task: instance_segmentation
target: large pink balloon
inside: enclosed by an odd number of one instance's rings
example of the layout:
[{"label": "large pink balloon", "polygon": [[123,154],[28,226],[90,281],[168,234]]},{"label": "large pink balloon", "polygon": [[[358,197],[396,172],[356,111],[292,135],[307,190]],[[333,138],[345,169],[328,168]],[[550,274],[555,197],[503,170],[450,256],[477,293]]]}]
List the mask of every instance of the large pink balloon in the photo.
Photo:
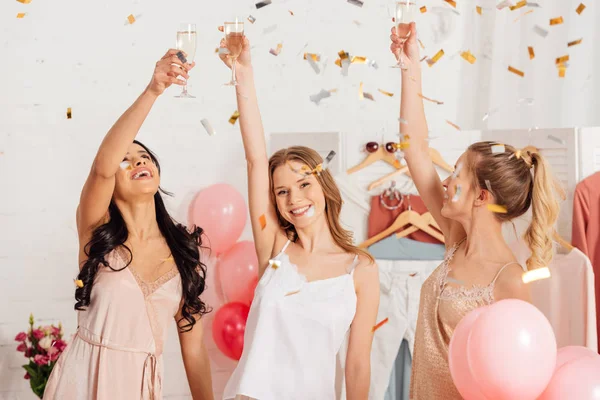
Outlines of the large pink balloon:
[{"label": "large pink balloon", "polygon": [[250,241],[242,241],[237,243],[225,253],[221,255],[218,261],[218,268],[224,295],[228,302],[241,302],[249,305],[253,298],[255,289],[258,282],[258,261],[255,249],[254,243]]},{"label": "large pink balloon", "polygon": [[595,354],[592,356],[584,356],[562,365],[554,374],[549,384],[539,400],[562,400],[566,399],[587,400],[600,400],[600,355]]},{"label": "large pink balloon", "polygon": [[238,240],[245,226],[247,215],[247,209],[242,195],[234,188],[227,184],[220,183],[211,186],[200,191],[194,199],[190,207],[190,222],[204,229],[208,238],[207,245],[211,248],[214,253],[219,254],[231,247]]},{"label": "large pink balloon", "polygon": [[449,365],[452,378],[455,385],[462,397],[466,400],[486,400],[473,376],[469,367],[467,355],[467,345],[470,332],[474,322],[487,310],[487,305],[473,310],[461,319],[452,336],[449,347]]},{"label": "large pink balloon", "polygon": [[557,360],[555,369],[555,373],[559,369],[564,365],[573,361],[580,359],[584,357],[589,357],[600,356],[596,352],[586,347],[582,346],[566,346],[558,349],[557,356]]},{"label": "large pink balloon", "polygon": [[491,305],[474,323],[470,333],[467,351],[470,369],[482,392],[487,398],[497,400],[534,400],[543,392],[550,380],[556,363],[556,342],[553,330],[548,320],[536,307],[524,301],[515,299],[506,299]]},{"label": "large pink balloon", "polygon": [[242,303],[228,303],[223,306],[216,312],[212,327],[212,332],[215,343],[222,353],[235,360],[239,360],[243,350],[245,328],[249,312],[249,307]]}]

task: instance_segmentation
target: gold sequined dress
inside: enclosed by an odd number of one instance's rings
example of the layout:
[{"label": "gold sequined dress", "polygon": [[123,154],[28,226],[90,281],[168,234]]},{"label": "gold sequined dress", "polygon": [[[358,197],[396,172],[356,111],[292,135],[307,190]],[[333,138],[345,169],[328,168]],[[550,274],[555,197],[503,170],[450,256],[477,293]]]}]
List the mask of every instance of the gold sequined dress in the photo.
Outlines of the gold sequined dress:
[{"label": "gold sequined dress", "polygon": [[410,400],[458,400],[462,399],[452,380],[448,363],[449,345],[453,333],[460,320],[471,311],[477,308],[494,302],[493,293],[496,279],[500,273],[508,264],[501,268],[491,283],[485,287],[476,285],[471,288],[448,286],[447,281],[449,269],[449,264],[458,248],[465,238],[447,250],[445,258],[441,265],[437,268],[423,284],[421,290],[419,312],[416,330],[412,368],[410,395]]}]

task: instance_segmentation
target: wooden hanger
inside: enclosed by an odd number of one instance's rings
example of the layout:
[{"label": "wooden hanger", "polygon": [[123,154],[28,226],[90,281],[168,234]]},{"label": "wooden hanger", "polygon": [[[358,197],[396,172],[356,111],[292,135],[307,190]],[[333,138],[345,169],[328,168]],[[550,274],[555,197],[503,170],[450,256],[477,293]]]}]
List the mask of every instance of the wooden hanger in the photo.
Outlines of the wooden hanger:
[{"label": "wooden hanger", "polygon": [[374,152],[369,154],[363,161],[351,168],[347,170],[347,174],[351,174],[360,170],[361,170],[378,161],[384,161],[392,166],[397,169],[402,168],[400,161],[392,154],[385,150],[385,145],[380,145],[378,149]]},{"label": "wooden hanger", "polygon": [[365,241],[358,246],[361,248],[366,248],[389,236],[401,228],[407,225],[411,225],[429,234],[433,237],[443,242],[445,238],[441,234],[430,226],[427,222],[423,220],[421,215],[414,211],[410,210],[406,210],[400,214],[392,224],[392,225],[383,231]]},{"label": "wooden hanger", "polygon": [[[454,168],[445,162],[438,151],[430,147],[429,152],[431,158],[434,164],[445,170],[450,173],[454,173]],[[374,189],[389,180],[399,175],[408,171],[408,167],[402,167],[397,170],[392,172],[384,177],[378,179],[369,185],[368,190],[370,191]]]},{"label": "wooden hanger", "polygon": [[[441,232],[441,230],[439,226],[431,214],[431,213],[427,212],[423,214],[421,214],[421,219],[422,217],[423,221],[434,227]],[[396,236],[398,238],[402,238],[407,236],[417,231],[419,228],[412,226],[402,231],[397,233]],[[442,240],[441,240],[443,244],[446,241]]]}]

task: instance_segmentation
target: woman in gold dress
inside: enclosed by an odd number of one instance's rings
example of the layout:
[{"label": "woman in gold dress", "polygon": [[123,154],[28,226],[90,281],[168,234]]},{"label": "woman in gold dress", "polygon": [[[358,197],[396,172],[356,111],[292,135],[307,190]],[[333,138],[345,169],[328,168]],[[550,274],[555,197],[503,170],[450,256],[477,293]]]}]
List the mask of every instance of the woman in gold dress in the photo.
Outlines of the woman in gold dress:
[{"label": "woman in gold dress", "polygon": [[524,214],[531,207],[532,221],[524,236],[532,255],[527,261],[527,269],[546,266],[552,258],[552,237],[559,210],[557,195],[562,192],[550,173],[546,162],[540,154],[529,148],[518,150],[509,145],[490,142],[473,143],[457,160],[454,174],[442,182],[438,176],[429,154],[427,135],[428,131],[421,92],[421,74],[415,24],[398,26],[409,35],[398,36],[396,28],[392,29],[390,49],[398,57],[403,58],[400,118],[400,131],[409,144],[404,154],[411,174],[422,199],[442,230],[447,246],[445,260],[423,284],[416,333],[410,395],[411,399],[425,400],[440,399],[462,399],[453,383],[448,364],[448,349],[453,332],[461,318],[475,308],[508,298],[530,301],[529,289],[522,281],[523,267],[519,265],[502,235],[502,224]]}]

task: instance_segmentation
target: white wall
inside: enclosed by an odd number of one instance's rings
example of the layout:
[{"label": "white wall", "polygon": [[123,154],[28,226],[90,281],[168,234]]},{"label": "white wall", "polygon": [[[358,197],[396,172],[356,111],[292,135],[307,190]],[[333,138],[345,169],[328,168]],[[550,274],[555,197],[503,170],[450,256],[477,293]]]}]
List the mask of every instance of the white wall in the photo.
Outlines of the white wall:
[{"label": "white wall", "polygon": [[[148,83],[154,64],[174,42],[178,22],[194,22],[199,26],[197,64],[189,86],[195,100],[174,99],[178,88],[169,90],[157,103],[138,137],[159,154],[163,167],[162,185],[177,195],[168,203],[174,216],[185,222],[188,202],[196,191],[216,182],[229,182],[246,195],[244,160],[238,128],[226,122],[236,107],[232,89],[221,85],[229,79],[229,72],[213,53],[222,35],[216,27],[236,15],[257,17],[255,25],[246,24],[246,32],[252,43],[259,98],[266,132],[342,132],[346,142],[345,162],[351,166],[362,158],[357,148],[369,140],[380,140],[382,130],[392,140],[397,129],[399,70],[388,68],[394,61],[389,51],[390,14],[387,0],[366,0],[362,9],[340,0],[283,0],[256,11],[253,0],[187,1],[152,1],[148,0],[88,2],[70,0],[34,1],[26,5],[15,1],[0,3],[0,77],[0,302],[4,305],[0,318],[0,399],[33,399],[21,366],[24,360],[15,350],[14,334],[26,327],[28,314],[33,311],[39,324],[62,321],[68,334],[76,330],[72,279],[76,274],[77,241],[74,216],[79,194],[96,150],[106,131]],[[592,72],[600,67],[599,35],[591,23],[600,13],[592,2],[580,17],[573,12],[579,1],[549,1],[516,24],[511,21],[522,11],[496,13],[493,0],[477,2],[485,7],[483,16],[474,15],[475,1],[459,1],[459,16],[451,12],[443,1],[419,1],[430,10],[419,17],[421,38],[426,47],[421,54],[432,56],[442,47],[447,54],[431,68],[424,65],[424,95],[444,101],[444,106],[425,104],[432,135],[442,137],[437,148],[461,135],[444,122],[450,120],[466,129],[491,128],[567,127],[573,125],[600,125],[598,112],[600,81]],[[539,69],[528,70],[525,80],[504,71],[508,62],[523,66],[528,39],[540,42],[540,38],[529,36],[533,22],[543,25],[555,14],[563,13],[568,23],[553,30],[540,47]],[[190,398],[173,329],[165,353],[165,399]],[[549,79],[556,74],[552,59],[563,54],[549,51],[583,35],[583,45],[570,49],[571,59],[565,80]],[[379,68],[353,64],[346,78],[333,63],[341,49],[377,61]],[[483,127],[481,118],[488,108],[513,102],[522,97],[535,97],[535,114],[509,107],[494,113]],[[231,363],[221,358],[215,367],[216,394],[220,391]],[[322,54],[321,74],[317,76],[302,57],[304,51]],[[323,89],[339,89],[317,107],[308,97]],[[479,58],[474,66],[466,63],[456,52],[469,48]],[[358,100],[358,86],[361,81],[377,101]],[[219,134],[210,138],[199,123],[207,117]],[[268,50],[283,42],[282,54],[274,58]],[[134,25],[123,24],[129,14],[139,15]],[[391,99],[377,92],[377,88],[396,93]],[[73,109],[73,120],[65,119],[67,106]],[[240,239],[252,239],[248,226]],[[28,12],[24,19],[15,19],[17,12]],[[484,53],[495,61],[485,61]]]}]

